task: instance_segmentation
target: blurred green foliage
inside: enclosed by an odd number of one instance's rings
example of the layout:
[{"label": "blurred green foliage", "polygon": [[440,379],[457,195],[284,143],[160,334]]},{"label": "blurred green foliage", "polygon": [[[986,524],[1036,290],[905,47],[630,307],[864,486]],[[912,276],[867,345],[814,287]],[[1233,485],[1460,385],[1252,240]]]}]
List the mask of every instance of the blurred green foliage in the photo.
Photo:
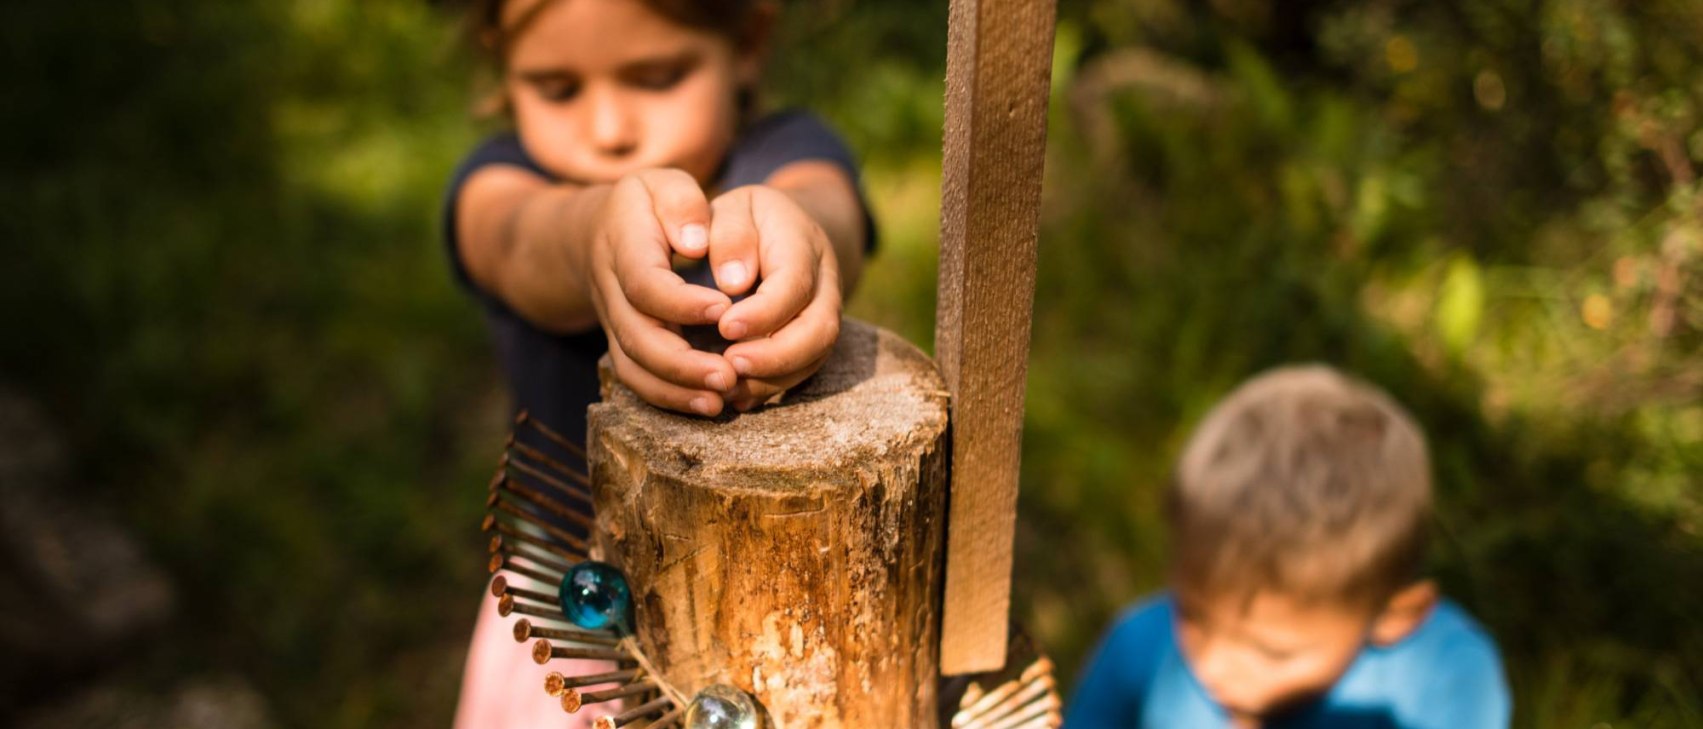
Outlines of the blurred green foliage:
[{"label": "blurred green foliage", "polygon": [[[1703,9],[1683,0],[1317,0],[1061,0],[1019,525],[1018,610],[1069,673],[1119,608],[1162,583],[1164,541],[1156,494],[1189,427],[1221,394],[1261,368],[1304,359],[1333,362],[1382,385],[1414,410],[1432,434],[1440,497],[1435,573],[1502,641],[1517,694],[1518,726],[1703,725],[1703,625],[1695,618],[1703,568],[1703,278],[1703,217],[1695,166],[1703,162]],[[446,722],[480,581],[479,488],[500,444],[504,406],[476,310],[451,285],[436,227],[442,182],[481,129],[468,118],[470,73],[451,10],[416,0],[233,2],[66,0],[0,9],[8,161],[0,175],[0,380],[41,398],[73,441],[81,498],[112,504],[174,575],[185,604],[169,638],[125,674],[143,685],[214,671],[250,677],[286,725],[367,727]],[[946,4],[840,0],[789,5],[766,102],[809,105],[831,119],[861,153],[883,240],[851,310],[927,345],[931,338]]]},{"label": "blurred green foliage", "polygon": [[1057,90],[1024,466],[1028,547],[1019,558],[1029,611],[1058,654],[1073,658],[1128,598],[1163,582],[1163,531],[1155,494],[1189,425],[1233,384],[1268,366],[1299,360],[1331,361],[1382,385],[1412,408],[1431,433],[1440,499],[1434,566],[1446,589],[1489,624],[1507,652],[1520,726],[1584,726],[1625,721],[1641,726],[1696,726],[1703,718],[1703,637],[1692,586],[1703,583],[1703,438],[1699,187],[1703,10],[1694,3],[1552,1],[1275,3],[1229,0],[1203,4],[1156,1],[1068,3],[1059,46],[1079,59]]},{"label": "blurred green foliage", "polygon": [[435,232],[438,196],[451,164],[476,138],[465,117],[464,63],[446,18],[417,3],[148,1],[9,4],[0,13],[9,77],[4,85],[8,158],[0,184],[0,235],[8,252],[0,273],[0,360],[6,382],[38,394],[73,441],[76,500],[113,503],[174,576],[182,607],[171,634],[134,672],[142,683],[168,682],[183,674],[241,672],[270,697],[281,720],[296,726],[362,726],[443,723],[460,667],[434,657],[464,648],[481,576],[477,488],[500,448],[501,395],[492,389],[481,324],[450,283]]}]

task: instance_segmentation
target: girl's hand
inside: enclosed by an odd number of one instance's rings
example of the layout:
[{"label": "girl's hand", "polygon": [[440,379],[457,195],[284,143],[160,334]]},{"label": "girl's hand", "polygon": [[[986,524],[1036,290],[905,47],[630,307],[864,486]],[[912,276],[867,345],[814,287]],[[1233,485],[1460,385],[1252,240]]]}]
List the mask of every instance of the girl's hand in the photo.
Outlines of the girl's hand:
[{"label": "girl's hand", "polygon": [[720,335],[735,342],[722,354],[739,379],[727,398],[739,411],[748,410],[815,373],[825,361],[839,334],[842,301],[838,263],[832,244],[820,226],[785,193],[763,186],[746,186],[722,194],[710,206],[709,255],[718,288],[729,297],[744,294],[760,279],[754,294],[734,304],[719,317]]},{"label": "girl's hand", "polygon": [[[670,268],[671,252],[691,258],[702,258],[711,246],[711,207],[693,177],[680,170],[662,169],[637,172],[615,183],[598,215],[586,261],[592,301],[609,340],[609,351],[617,377],[644,400],[661,407],[708,416],[719,414],[738,379],[732,364],[721,356],[693,349],[679,334],[679,325],[716,323],[729,311],[761,311],[761,307],[732,308],[728,294],[686,282]],[[740,314],[758,325],[769,320],[758,315]]]}]

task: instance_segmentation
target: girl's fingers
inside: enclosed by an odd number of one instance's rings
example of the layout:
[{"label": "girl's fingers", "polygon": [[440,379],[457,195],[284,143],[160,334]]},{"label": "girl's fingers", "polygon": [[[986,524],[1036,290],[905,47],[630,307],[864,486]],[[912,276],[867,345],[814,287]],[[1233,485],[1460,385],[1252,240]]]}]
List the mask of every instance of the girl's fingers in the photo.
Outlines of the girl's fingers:
[{"label": "girl's fingers", "polygon": [[755,220],[761,242],[758,253],[762,280],[754,294],[731,307],[721,319],[719,324],[722,335],[732,341],[769,335],[798,316],[826,286],[833,286],[836,302],[839,296],[837,266],[828,241],[817,225],[780,193],[771,193],[779,200],[752,196],[757,203]]},{"label": "girl's fingers", "polygon": [[752,216],[752,193],[750,189],[740,189],[721,196],[712,204],[713,221],[710,231],[709,256],[712,273],[719,289],[730,296],[741,294],[749,290],[758,273],[759,264],[758,251],[759,247],[758,228]]},{"label": "girl's fingers", "polygon": [[747,411],[771,399],[776,395],[794,387],[817,372],[827,361],[829,354],[825,352],[823,356],[804,367],[784,377],[778,378],[756,378],[742,379],[737,387],[726,396],[730,405],[741,412]]},{"label": "girl's fingers", "polygon": [[733,302],[724,294],[714,289],[689,283],[670,268],[635,263],[618,267],[617,277],[621,282],[624,295],[634,308],[647,316],[669,322],[685,325],[715,323]]},{"label": "girl's fingers", "polygon": [[772,272],[765,272],[766,277],[752,295],[732,305],[719,320],[719,329],[724,338],[737,341],[769,335],[800,314],[810,303],[815,289],[828,283],[809,275],[810,268],[799,265],[785,267]]},{"label": "girl's fingers", "polygon": [[622,298],[612,297],[605,300],[604,322],[612,350],[620,350],[624,356],[653,377],[679,388],[712,391],[706,394],[725,392],[734,386],[736,377],[729,362],[718,355],[693,349],[688,342],[656,319],[643,314]]},{"label": "girl's fingers", "polygon": [[695,179],[685,172],[677,169],[654,169],[638,173],[633,177],[648,191],[652,204],[652,211],[669,245],[674,252],[689,258],[701,258],[708,250],[711,213],[709,202]]},{"label": "girl's fingers", "polygon": [[625,386],[634,391],[639,397],[656,406],[687,413],[693,413],[709,417],[719,414],[723,406],[723,398],[715,393],[681,387],[662,380],[641,366],[623,352],[611,336],[610,356],[617,376]]},{"label": "girl's fingers", "polygon": [[840,325],[840,304],[837,286],[824,283],[817,297],[796,318],[767,337],[738,342],[730,346],[723,355],[741,378],[784,378],[797,373],[829,352],[838,336]]},{"label": "girl's fingers", "polygon": [[[708,220],[708,205],[694,180],[679,170],[649,170],[622,180],[618,185],[630,193],[621,197],[621,203],[610,210],[602,245],[605,255],[594,260],[594,266],[603,260],[619,282],[621,295],[647,316],[678,324],[701,324],[715,322],[732,302],[724,295],[705,287],[688,284],[672,269],[669,252],[681,248],[676,242],[682,239],[680,220]],[[699,244],[696,255],[702,256],[708,243]]]}]

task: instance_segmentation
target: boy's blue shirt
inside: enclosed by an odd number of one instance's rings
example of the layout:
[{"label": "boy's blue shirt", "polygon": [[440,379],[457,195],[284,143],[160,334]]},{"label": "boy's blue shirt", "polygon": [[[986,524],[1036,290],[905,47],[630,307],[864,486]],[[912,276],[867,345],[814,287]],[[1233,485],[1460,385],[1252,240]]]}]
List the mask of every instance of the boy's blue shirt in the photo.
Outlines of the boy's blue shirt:
[{"label": "boy's blue shirt", "polygon": [[[1274,729],[1350,728],[1451,729],[1499,728],[1508,726],[1511,705],[1498,651],[1490,637],[1459,605],[1443,599],[1415,632],[1391,647],[1367,646],[1337,683],[1323,696],[1295,712],[1266,724]],[[1130,609],[1113,627],[1086,668],[1064,718],[1068,729],[1125,729],[1159,727],[1227,727],[1228,714],[1213,701],[1189,669],[1175,639],[1175,606],[1170,594],[1161,594]]]}]

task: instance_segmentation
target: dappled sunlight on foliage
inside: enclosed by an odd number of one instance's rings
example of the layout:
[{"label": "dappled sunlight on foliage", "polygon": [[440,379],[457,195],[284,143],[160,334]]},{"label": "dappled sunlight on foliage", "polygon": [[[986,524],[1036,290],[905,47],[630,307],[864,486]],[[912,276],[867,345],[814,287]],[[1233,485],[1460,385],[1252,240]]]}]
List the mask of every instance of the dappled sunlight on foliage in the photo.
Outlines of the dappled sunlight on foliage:
[{"label": "dappled sunlight on foliage", "polygon": [[[1703,92],[1693,72],[1703,54],[1697,11],[1681,3],[1617,4],[1561,0],[1544,3],[1320,3],[1283,18],[1267,3],[1068,2],[1066,19],[1089,39],[1054,120],[1026,447],[1024,504],[1033,546],[1018,559],[1031,584],[1024,594],[1060,654],[1083,650],[1120,605],[1163,582],[1158,492],[1188,425],[1233,384],[1262,368],[1299,359],[1334,362],[1381,384],[1414,409],[1432,435],[1441,497],[1435,567],[1446,587],[1488,623],[1507,651],[1521,726],[1586,725],[1629,718],[1654,727],[1696,723],[1703,642],[1688,588],[1703,579],[1703,534],[1696,473],[1703,464],[1703,363],[1696,358],[1703,321],[1697,182]],[[1048,534],[1079,534],[1069,555]]]},{"label": "dappled sunlight on foliage", "polygon": [[[1269,0],[1061,0],[1025,437],[1016,608],[1069,676],[1117,609],[1162,584],[1165,547],[1158,492],[1190,427],[1225,391],[1277,363],[1324,360],[1380,384],[1413,410],[1432,436],[1440,500],[1433,565],[1446,590],[1484,620],[1506,650],[1521,727],[1703,724],[1703,625],[1696,616],[1703,561],[1703,91],[1703,10],[1685,0],[1360,0],[1277,4]],[[5,124],[15,149],[0,180],[0,231],[10,259],[0,270],[0,383],[37,396],[77,452],[77,496],[110,502],[171,574],[184,599],[165,646],[124,669],[124,680],[152,687],[192,674],[242,674],[261,691],[283,725],[357,727],[445,723],[482,576],[476,525],[485,475],[500,446],[505,404],[476,307],[453,287],[436,226],[448,171],[490,124],[472,119],[471,72],[451,3],[407,0],[199,3],[170,2],[17,3],[0,12],[0,34],[14,59]],[[789,3],[762,99],[768,107],[804,105],[827,117],[859,153],[882,240],[848,311],[931,346],[947,4],[889,0]]]}]

